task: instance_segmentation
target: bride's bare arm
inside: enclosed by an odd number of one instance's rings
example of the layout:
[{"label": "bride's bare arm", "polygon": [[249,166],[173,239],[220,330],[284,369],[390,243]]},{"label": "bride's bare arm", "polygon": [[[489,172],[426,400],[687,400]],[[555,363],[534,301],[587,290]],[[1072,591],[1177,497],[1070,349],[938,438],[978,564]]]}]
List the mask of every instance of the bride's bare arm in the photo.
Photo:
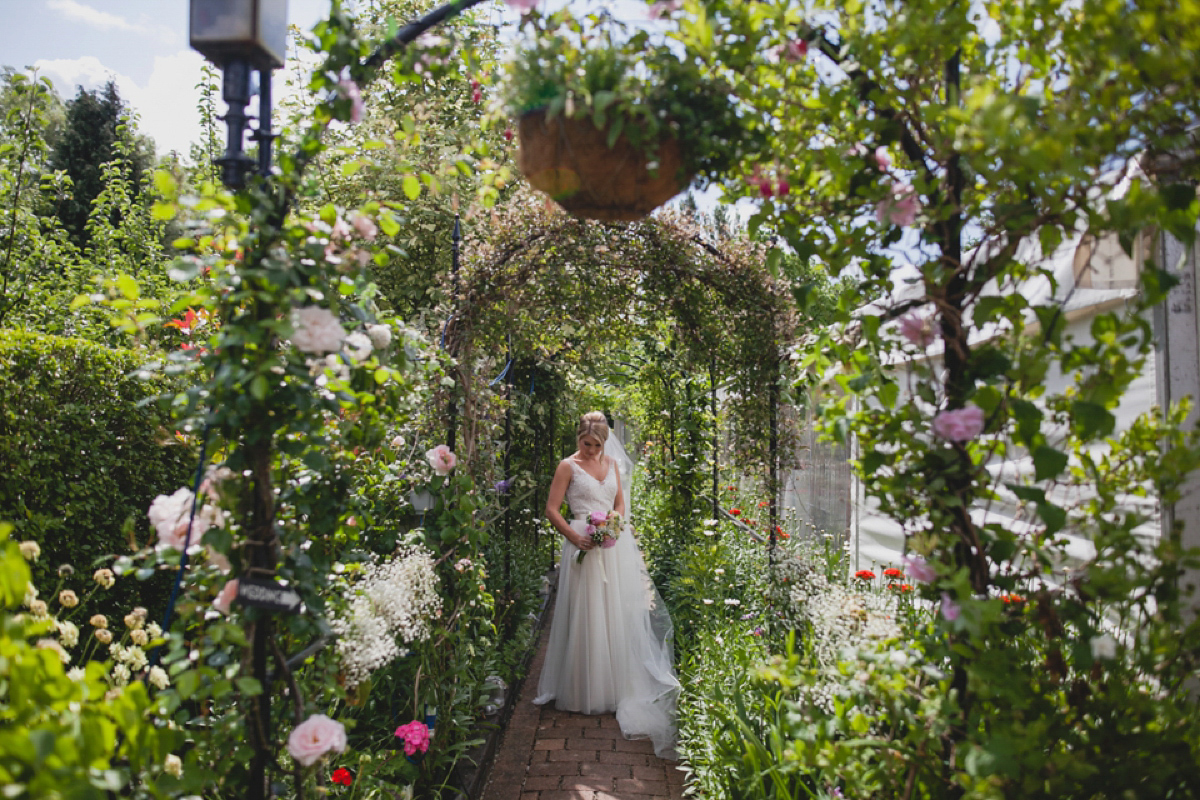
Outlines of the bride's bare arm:
[{"label": "bride's bare arm", "polygon": [[565,458],[558,465],[548,493],[545,514],[555,529],[581,550],[591,549],[594,545],[591,539],[574,531],[562,515],[560,509],[564,500],[566,490],[572,479],[572,471],[571,466]]}]

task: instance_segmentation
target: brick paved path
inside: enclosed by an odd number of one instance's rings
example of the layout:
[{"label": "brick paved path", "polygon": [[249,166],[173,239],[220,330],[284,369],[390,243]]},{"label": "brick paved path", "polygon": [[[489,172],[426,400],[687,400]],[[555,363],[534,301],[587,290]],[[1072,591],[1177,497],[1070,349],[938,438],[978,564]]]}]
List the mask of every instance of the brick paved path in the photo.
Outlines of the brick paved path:
[{"label": "brick paved path", "polygon": [[649,740],[628,741],[623,738],[614,715],[591,716],[556,710],[552,704],[539,707],[532,703],[545,657],[550,625],[546,623],[541,636],[538,650],[495,758],[482,800],[681,800],[684,774],[676,768],[678,764],[656,758]]}]

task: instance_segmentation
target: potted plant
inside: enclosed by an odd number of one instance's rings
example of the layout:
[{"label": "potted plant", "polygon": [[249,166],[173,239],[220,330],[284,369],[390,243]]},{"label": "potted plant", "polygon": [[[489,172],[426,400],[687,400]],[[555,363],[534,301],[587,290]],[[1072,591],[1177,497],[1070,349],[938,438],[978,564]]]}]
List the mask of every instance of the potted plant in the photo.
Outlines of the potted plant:
[{"label": "potted plant", "polygon": [[534,11],[522,23],[532,25],[535,34],[508,65],[503,91],[505,111],[517,119],[520,141],[519,166],[529,182],[578,217],[610,221],[640,219],[690,184],[696,176],[714,178],[730,166],[748,142],[747,127],[727,86],[707,76],[699,65],[676,54],[666,43],[654,44],[644,29],[614,42],[612,18],[590,18],[588,28],[563,10],[542,20]]}]

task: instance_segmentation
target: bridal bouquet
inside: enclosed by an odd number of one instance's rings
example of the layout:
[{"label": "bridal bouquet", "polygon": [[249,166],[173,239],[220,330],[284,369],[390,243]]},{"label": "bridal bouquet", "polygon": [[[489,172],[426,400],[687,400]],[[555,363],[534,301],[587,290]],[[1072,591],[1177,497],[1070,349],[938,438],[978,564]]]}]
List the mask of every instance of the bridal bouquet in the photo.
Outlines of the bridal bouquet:
[{"label": "bridal bouquet", "polygon": [[[616,510],[606,512],[593,512],[589,515],[586,530],[587,535],[592,539],[593,543],[602,548],[612,548],[619,537],[622,526],[622,517]],[[581,563],[588,551],[580,550],[576,557],[577,563]]]}]

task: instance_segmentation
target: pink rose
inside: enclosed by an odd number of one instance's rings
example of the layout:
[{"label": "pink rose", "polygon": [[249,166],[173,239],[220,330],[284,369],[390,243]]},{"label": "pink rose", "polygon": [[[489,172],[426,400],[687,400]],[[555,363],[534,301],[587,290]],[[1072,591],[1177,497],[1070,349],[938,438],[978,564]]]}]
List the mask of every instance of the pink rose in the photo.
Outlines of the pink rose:
[{"label": "pink rose", "polygon": [[920,558],[905,556],[902,561],[908,574],[918,581],[924,583],[930,583],[937,579],[937,571],[927,562]]},{"label": "pink rose", "polygon": [[343,753],[348,745],[344,726],[339,722],[321,714],[314,714],[294,729],[288,737],[288,751],[302,766],[310,766],[330,752]]},{"label": "pink rose", "polygon": [[932,427],[934,434],[941,438],[954,442],[964,442],[976,437],[983,431],[985,424],[984,411],[973,404],[960,409],[944,411],[938,414],[933,420]]},{"label": "pink rose", "polygon": [[912,344],[925,349],[934,341],[936,337],[931,318],[916,312],[912,312],[901,317],[898,322],[901,335]]},{"label": "pink rose", "polygon": [[396,729],[395,736],[402,738],[406,756],[411,756],[419,752],[424,753],[428,751],[429,743],[429,729],[424,722],[413,720],[413,721]]},{"label": "pink rose", "polygon": [[955,602],[948,593],[943,592],[941,596],[941,615],[948,621],[954,621],[960,616],[961,610],[960,606]]},{"label": "pink rose", "polygon": [[895,184],[891,187],[889,196],[879,201],[876,206],[876,217],[879,222],[886,221],[894,225],[905,227],[913,224],[921,208],[919,199],[913,186],[906,184]]},{"label": "pink rose", "polygon": [[228,615],[233,601],[237,595],[239,580],[234,579],[225,583],[225,584],[213,602],[213,607],[222,614]]},{"label": "pink rose", "polygon": [[340,92],[351,101],[351,107],[350,122],[355,123],[360,122],[363,117],[365,109],[365,105],[358,85],[353,80],[347,79],[343,79],[338,84]]},{"label": "pink rose", "polygon": [[605,512],[595,511],[590,514],[589,519],[591,525],[598,527],[603,526],[607,520],[607,515]]},{"label": "pink rose", "polygon": [[361,214],[353,216],[352,225],[360,237],[369,241],[373,240],[378,235],[378,229],[375,223],[370,217]]},{"label": "pink rose", "polygon": [[612,548],[616,545],[617,541],[616,539],[610,537],[606,537],[600,546],[604,549]]},{"label": "pink rose", "polygon": [[442,444],[437,446],[426,453],[426,457],[431,466],[439,476],[446,476],[455,468],[457,461],[456,455],[451,451],[447,445]]}]

